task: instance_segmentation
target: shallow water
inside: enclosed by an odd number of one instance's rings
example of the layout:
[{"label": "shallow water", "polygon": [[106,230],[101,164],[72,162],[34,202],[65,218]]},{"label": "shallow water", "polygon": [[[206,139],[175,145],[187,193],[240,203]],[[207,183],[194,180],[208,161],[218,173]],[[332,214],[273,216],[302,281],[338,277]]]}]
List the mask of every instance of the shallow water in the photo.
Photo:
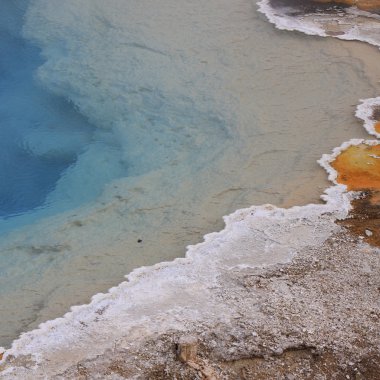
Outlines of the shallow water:
[{"label": "shallow water", "polygon": [[[359,52],[345,42],[276,31],[248,0],[230,1],[150,1],[77,1],[36,0],[27,13],[22,35],[42,51],[44,63],[38,71],[36,82],[54,94],[70,101],[96,128],[69,168],[61,175],[46,199],[53,216],[37,215],[39,222],[9,233],[1,242],[2,275],[0,282],[0,344],[6,345],[21,332],[34,327],[41,321],[62,315],[72,305],[87,302],[91,295],[117,284],[133,268],[184,255],[186,245],[198,242],[204,234],[222,228],[222,216],[238,208],[269,202],[281,206],[317,202],[325,181],[325,175],[315,162],[321,155],[348,138],[366,136],[360,124],[353,116],[358,98],[377,95],[373,84],[380,73],[368,63],[377,52],[369,47]],[[72,135],[77,128],[73,123],[66,126]]]}]

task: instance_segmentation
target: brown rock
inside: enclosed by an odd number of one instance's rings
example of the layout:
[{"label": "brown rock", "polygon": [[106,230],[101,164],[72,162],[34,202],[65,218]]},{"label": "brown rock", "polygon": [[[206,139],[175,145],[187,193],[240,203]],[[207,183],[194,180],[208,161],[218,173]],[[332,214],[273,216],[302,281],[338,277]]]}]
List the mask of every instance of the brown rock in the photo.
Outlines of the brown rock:
[{"label": "brown rock", "polygon": [[319,3],[329,4],[327,3],[336,4],[341,4],[349,6],[355,6],[359,9],[367,11],[379,11],[380,9],[380,0],[337,0],[333,1],[327,0],[312,0]]},{"label": "brown rock", "polygon": [[198,342],[196,338],[192,336],[183,336],[185,337],[181,337],[177,345],[177,356],[180,361],[185,363],[188,362],[194,362],[196,361],[197,349]]}]

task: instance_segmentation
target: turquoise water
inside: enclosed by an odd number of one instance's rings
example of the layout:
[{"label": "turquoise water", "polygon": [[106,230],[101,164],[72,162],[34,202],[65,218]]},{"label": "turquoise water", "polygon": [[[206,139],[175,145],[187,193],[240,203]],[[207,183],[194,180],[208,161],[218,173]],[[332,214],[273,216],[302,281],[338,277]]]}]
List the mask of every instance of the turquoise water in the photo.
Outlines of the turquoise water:
[{"label": "turquoise water", "polygon": [[56,95],[46,90],[41,82],[36,79],[36,71],[44,62],[40,49],[22,37],[22,28],[27,1],[10,1],[0,3],[1,22],[0,27],[0,189],[0,234],[28,223],[43,216],[50,215],[74,207],[99,195],[103,184],[103,177],[108,180],[114,175],[105,175],[89,188],[84,184],[80,186],[86,189],[82,192],[67,192],[54,201],[48,199],[49,194],[56,190],[57,184],[67,170],[75,164],[79,155],[83,154],[95,144],[108,144],[111,150],[118,151],[118,142],[96,138],[93,127],[68,98]]},{"label": "turquoise water", "polygon": [[193,0],[134,1],[116,0],[35,0],[31,2],[15,0],[1,3],[2,45],[8,54],[1,54],[2,97],[4,105],[1,114],[4,151],[10,158],[2,163],[3,216],[0,220],[0,230],[6,232],[0,242],[1,266],[0,289],[0,345],[9,344],[18,334],[67,311],[71,305],[88,302],[91,296],[118,284],[133,268],[183,256],[187,245],[199,242],[205,233],[220,229],[223,225],[222,216],[242,207],[269,202],[282,206],[317,202],[326,175],[316,162],[320,155],[350,138],[366,136],[352,114],[358,98],[374,95],[373,78],[367,75],[364,64],[341,42],[310,37],[306,45],[304,36],[276,31],[257,10],[251,0]]},{"label": "turquoise water", "polygon": [[[91,134],[91,128],[84,118],[75,111],[72,105],[63,99],[52,96],[36,84],[34,78],[34,72],[42,63],[39,50],[18,37],[3,29],[0,35],[0,66],[1,70],[0,83],[0,118],[1,122],[0,137],[0,218],[6,218],[24,213],[43,205],[47,195],[54,187],[63,170],[74,163],[77,156],[85,144],[89,141]],[[68,149],[61,145],[61,141],[51,141],[55,133],[60,133],[62,138],[67,138],[69,130],[74,123],[76,128],[78,141],[67,146]],[[4,7],[4,1],[0,6]]]}]

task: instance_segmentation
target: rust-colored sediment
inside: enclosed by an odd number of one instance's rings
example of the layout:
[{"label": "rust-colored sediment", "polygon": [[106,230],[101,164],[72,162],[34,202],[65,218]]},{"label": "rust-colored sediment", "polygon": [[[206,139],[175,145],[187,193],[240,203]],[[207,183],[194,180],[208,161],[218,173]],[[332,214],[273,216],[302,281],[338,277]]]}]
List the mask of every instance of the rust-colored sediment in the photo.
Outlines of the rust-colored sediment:
[{"label": "rust-colored sediment", "polygon": [[339,222],[355,234],[360,236],[373,245],[380,246],[380,145],[369,146],[365,144],[350,147],[340,154],[332,164],[334,168],[338,173],[337,182],[343,184],[347,185],[348,190],[362,191],[362,196],[352,202],[353,208],[348,219]]},{"label": "rust-colored sediment", "polygon": [[379,121],[375,123],[374,128],[377,133],[380,133],[380,121]]}]

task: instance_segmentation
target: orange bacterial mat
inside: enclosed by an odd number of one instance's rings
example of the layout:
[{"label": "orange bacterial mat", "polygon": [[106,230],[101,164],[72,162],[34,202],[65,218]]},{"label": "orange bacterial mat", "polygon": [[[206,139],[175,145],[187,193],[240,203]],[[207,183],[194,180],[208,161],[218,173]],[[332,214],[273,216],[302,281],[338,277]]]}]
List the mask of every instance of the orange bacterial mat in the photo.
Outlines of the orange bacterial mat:
[{"label": "orange bacterial mat", "polygon": [[348,190],[362,190],[367,189],[376,190],[380,190],[380,145],[368,146],[370,145],[363,144],[356,146],[351,146],[340,154],[332,164],[335,170],[337,170],[338,174],[337,182],[348,186]]}]

